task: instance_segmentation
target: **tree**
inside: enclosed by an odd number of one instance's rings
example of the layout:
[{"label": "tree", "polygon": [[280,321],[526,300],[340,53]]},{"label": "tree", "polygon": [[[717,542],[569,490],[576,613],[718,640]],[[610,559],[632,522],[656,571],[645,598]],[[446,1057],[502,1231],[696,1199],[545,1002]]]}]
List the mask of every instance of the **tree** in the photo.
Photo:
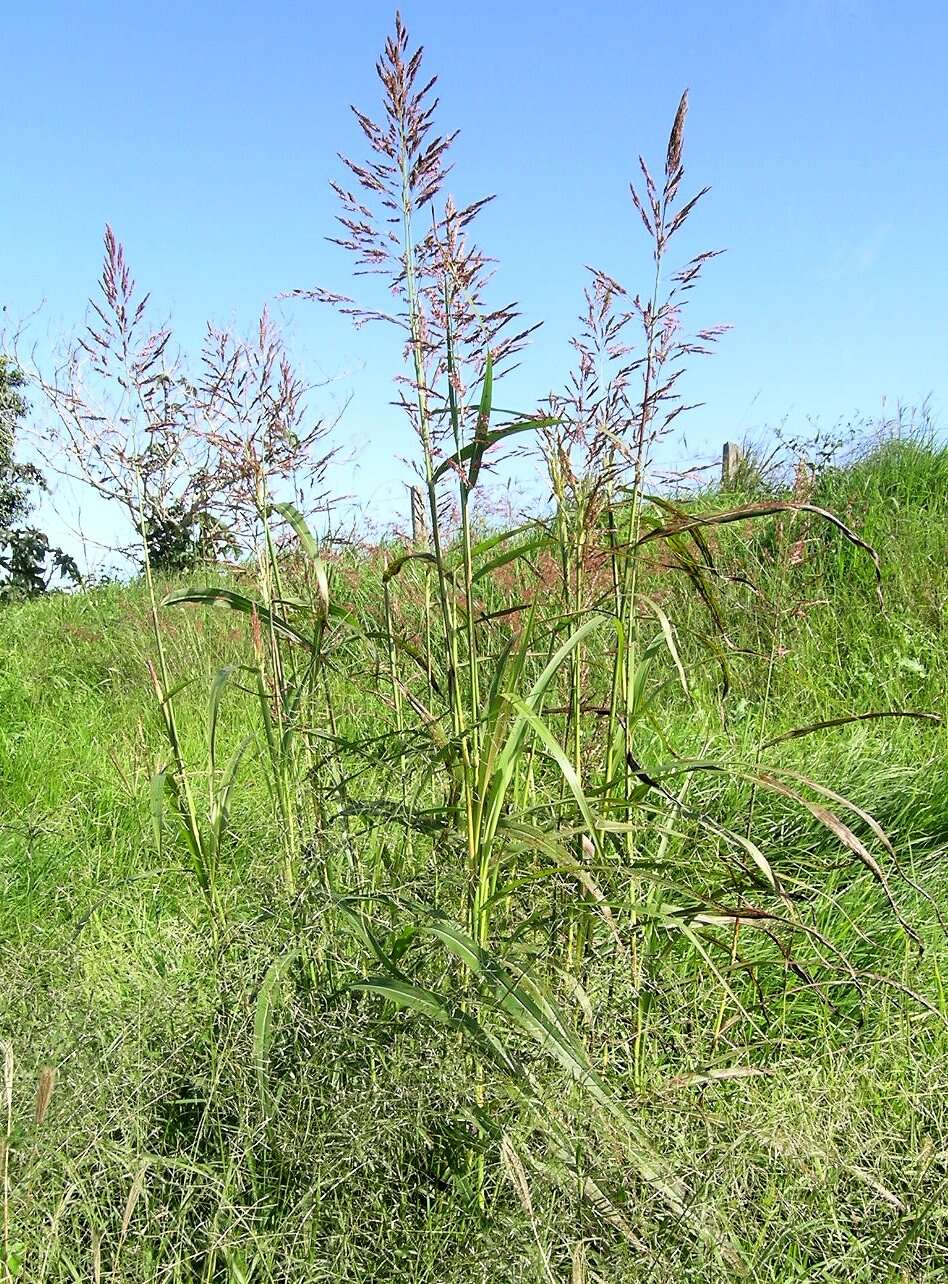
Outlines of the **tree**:
[{"label": "tree", "polygon": [[79,572],[74,560],[60,549],[51,546],[45,533],[34,526],[23,524],[35,507],[31,492],[46,489],[44,476],[34,465],[16,461],[15,454],[17,432],[26,417],[28,406],[21,390],[26,384],[25,376],[4,356],[0,355],[0,601],[39,594],[46,591],[57,574],[75,582],[79,581]]}]

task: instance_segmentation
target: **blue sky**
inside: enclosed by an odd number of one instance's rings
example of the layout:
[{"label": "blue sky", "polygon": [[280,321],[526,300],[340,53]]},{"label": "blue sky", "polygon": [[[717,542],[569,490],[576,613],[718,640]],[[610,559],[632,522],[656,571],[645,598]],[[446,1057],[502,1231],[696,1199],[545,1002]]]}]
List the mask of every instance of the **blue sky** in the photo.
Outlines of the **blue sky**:
[{"label": "blue sky", "polygon": [[[689,184],[713,186],[681,249],[726,248],[694,298],[692,320],[732,324],[715,357],[697,364],[685,391],[706,405],[684,425],[679,455],[709,454],[723,440],[788,419],[794,428],[927,396],[940,415],[948,392],[948,260],[943,251],[948,195],[948,115],[943,87],[948,7],[937,0],[680,1],[674,6],[614,0],[592,5],[484,1],[475,7],[416,0],[402,9],[410,30],[441,77],[442,124],[461,129],[450,186],[461,201],[491,191],[499,196],[479,224],[479,240],[498,261],[497,301],[518,298],[527,319],[545,322],[503,400],[528,408],[563,379],[587,264],[594,262],[634,289],[648,280],[647,248],[626,194],[639,150],[659,160],[681,89],[692,91],[685,157]],[[36,0],[9,6],[3,20],[2,85],[4,140],[0,298],[6,326],[43,305],[31,328],[40,346],[78,325],[98,273],[102,227],[109,220],[125,242],[135,274],[189,345],[199,340],[204,320],[248,327],[264,302],[297,285],[351,289],[347,257],[325,241],[335,211],[326,180],[340,175],[337,151],[360,151],[349,102],[373,112],[379,99],[372,66],[394,13],[389,4],[253,3]],[[339,432],[354,453],[336,484],[359,495],[376,515],[402,506],[407,469],[391,461],[412,448],[386,404],[398,355],[387,332],[358,332],[316,305],[278,304],[295,355],[314,377],[340,376],[323,403],[354,394]]]}]

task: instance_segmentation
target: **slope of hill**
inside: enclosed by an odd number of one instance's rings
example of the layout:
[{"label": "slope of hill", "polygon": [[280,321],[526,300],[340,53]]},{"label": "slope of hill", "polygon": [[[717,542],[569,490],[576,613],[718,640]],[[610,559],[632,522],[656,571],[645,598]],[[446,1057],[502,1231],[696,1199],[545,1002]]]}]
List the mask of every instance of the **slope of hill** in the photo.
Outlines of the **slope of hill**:
[{"label": "slope of hill", "polygon": [[[499,864],[507,884],[487,951],[467,963],[434,910],[459,924],[466,856],[446,835],[441,801],[418,802],[440,760],[422,756],[424,655],[424,570],[389,581],[405,677],[391,682],[378,556],[331,564],[330,592],[340,632],[319,679],[324,723],[303,728],[289,758],[268,749],[254,669],[266,644],[267,619],[192,605],[159,607],[160,628],[195,814],[222,819],[206,891],[169,781],[175,764],[147,665],[158,658],[146,583],[51,597],[0,610],[0,1023],[12,1103],[4,1128],[4,1249],[8,1277],[33,1281],[251,1281],[698,1280],[731,1278],[739,1256],[757,1281],[948,1279],[948,1002],[945,998],[948,814],[948,451],[897,441],[817,478],[809,503],[834,511],[879,553],[884,607],[877,604],[870,558],[807,512],[708,530],[718,623],[684,567],[657,556],[645,569],[660,680],[642,726],[635,825],[614,825],[578,876],[570,864],[578,837]],[[721,844],[698,814],[730,834],[750,837],[784,891],[755,935],[760,870],[719,863]],[[515,788],[538,789],[535,811],[574,804],[550,744],[538,735]],[[639,1154],[651,1153],[682,1181],[685,1210],[671,1208]],[[484,607],[499,614],[521,589],[500,566],[484,579]],[[489,970],[501,956],[511,985],[541,1016],[517,1022]],[[585,715],[593,723],[604,675],[589,641]],[[220,805],[227,764],[242,742],[227,812]],[[742,764],[682,777],[682,761]],[[550,699],[544,711],[563,745],[571,741]],[[288,828],[298,825],[292,875],[285,874]],[[663,648],[660,620],[674,620],[675,647]],[[763,503],[760,491],[727,502]]]}]

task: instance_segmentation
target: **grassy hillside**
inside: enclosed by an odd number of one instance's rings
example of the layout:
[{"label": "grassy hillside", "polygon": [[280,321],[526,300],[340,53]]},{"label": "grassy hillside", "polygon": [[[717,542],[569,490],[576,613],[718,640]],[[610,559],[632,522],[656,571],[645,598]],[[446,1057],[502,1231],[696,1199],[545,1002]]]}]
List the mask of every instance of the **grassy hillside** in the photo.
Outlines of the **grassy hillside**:
[{"label": "grassy hillside", "polygon": [[[160,606],[157,615],[196,813],[218,804],[229,757],[245,738],[207,893],[167,783],[177,771],[147,664],[159,661],[146,583],[51,597],[0,610],[0,1020],[13,1096],[5,1149],[5,1260],[9,1277],[32,1281],[337,1281],[718,1280],[738,1277],[740,1259],[757,1281],[948,1280],[948,954],[938,912],[948,910],[948,730],[943,720],[896,717],[851,721],[782,740],[792,730],[868,712],[948,712],[948,452],[922,443],[893,442],[818,478],[808,502],[833,511],[879,553],[884,605],[877,603],[871,558],[812,513],[782,514],[707,529],[714,570],[695,577],[657,540],[642,570],[650,669],[636,734],[635,817],[609,830],[580,872],[585,806],[606,808],[593,780],[584,799],[538,730],[516,763],[515,812],[552,838],[529,853],[503,846],[489,943],[472,964],[448,947],[435,910],[464,928],[469,867],[447,824],[451,757],[422,712],[437,696],[438,674],[425,673],[427,567],[412,562],[382,585],[383,555],[330,559],[327,659],[310,693],[320,721],[302,723],[281,785],[255,684],[265,655],[306,666],[302,644],[268,651],[266,620],[194,604]],[[477,581],[493,658],[519,637],[509,620],[549,608],[556,559],[541,547]],[[568,720],[571,676],[559,673],[542,710],[552,738],[589,761],[605,735],[609,671],[599,633],[587,635],[580,729]],[[555,621],[523,658],[535,677],[562,635]],[[692,513],[773,498],[756,490],[694,501]],[[303,562],[284,566],[302,596],[323,591]],[[675,1209],[643,1153],[682,1184]],[[541,1015],[525,1023],[511,1011],[508,984]],[[779,898],[740,839],[748,837],[785,893]],[[49,1107],[35,1101],[43,1066],[56,1069]]]}]

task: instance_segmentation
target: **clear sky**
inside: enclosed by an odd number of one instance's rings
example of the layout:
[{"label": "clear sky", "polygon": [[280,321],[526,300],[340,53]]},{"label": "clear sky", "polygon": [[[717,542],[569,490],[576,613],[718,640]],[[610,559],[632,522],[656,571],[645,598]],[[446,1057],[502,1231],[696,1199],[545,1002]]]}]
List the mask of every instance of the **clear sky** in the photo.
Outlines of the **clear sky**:
[{"label": "clear sky", "polygon": [[[680,454],[707,454],[722,441],[788,419],[795,427],[932,396],[937,415],[946,406],[948,337],[948,110],[944,88],[948,19],[945,0],[681,0],[675,5],[612,0],[597,4],[481,1],[477,6],[416,0],[402,7],[412,38],[426,45],[428,69],[441,75],[442,126],[461,129],[450,186],[461,200],[496,191],[498,198],[479,223],[479,241],[498,259],[497,300],[519,299],[526,319],[546,322],[503,399],[526,409],[563,380],[587,262],[600,266],[634,289],[647,284],[647,247],[626,193],[639,150],[659,162],[680,92],[692,91],[685,158],[689,184],[712,186],[683,249],[724,248],[692,303],[694,322],[733,324],[715,356],[698,364],[685,391],[706,405],[685,426]],[[0,74],[4,159],[0,181],[0,298],[6,326],[43,304],[32,330],[39,343],[78,326],[98,273],[102,227],[109,220],[124,241],[136,276],[189,345],[199,340],[204,319],[245,327],[280,291],[316,284],[351,290],[347,257],[325,241],[335,210],[326,180],[341,175],[336,151],[361,152],[350,102],[375,112],[379,97],[372,67],[394,13],[389,3],[221,0],[36,0],[4,6]],[[411,447],[386,405],[397,356],[390,333],[359,331],[313,304],[279,304],[295,355],[313,376],[343,375],[325,400],[355,394],[339,432],[356,453],[336,484],[359,495],[376,515],[402,504],[407,470],[391,461]]]}]

